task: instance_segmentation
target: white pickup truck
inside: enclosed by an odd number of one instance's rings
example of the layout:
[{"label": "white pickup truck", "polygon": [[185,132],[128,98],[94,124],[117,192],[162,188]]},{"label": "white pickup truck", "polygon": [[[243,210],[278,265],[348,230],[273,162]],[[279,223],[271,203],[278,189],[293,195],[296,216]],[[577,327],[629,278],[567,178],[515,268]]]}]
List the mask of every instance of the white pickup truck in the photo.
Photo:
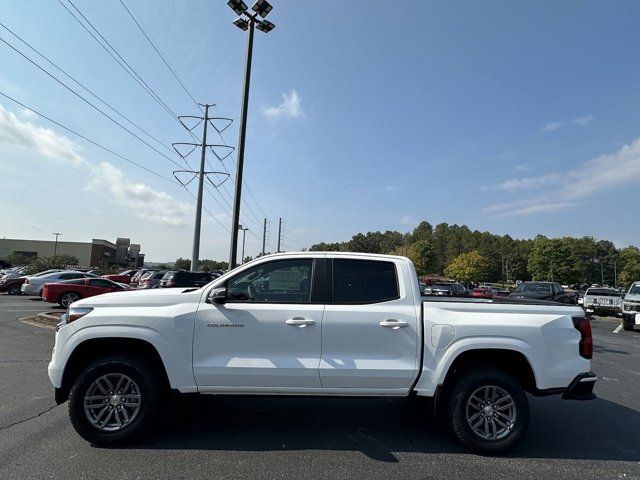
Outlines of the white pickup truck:
[{"label": "white pickup truck", "polygon": [[527,393],[534,395],[560,394],[567,399],[591,399],[596,376],[591,371],[592,341],[590,325],[580,307],[554,303],[450,297],[421,297],[417,275],[412,262],[404,257],[364,254],[307,252],[270,255],[240,266],[201,288],[117,292],[73,302],[58,326],[52,358],[48,370],[58,404],[68,399],[70,419],[78,434],[94,444],[106,446],[132,441],[154,425],[163,402],[161,396],[170,392],[228,395],[367,396],[431,396],[435,413],[446,419],[456,437],[470,449],[489,454],[502,453],[524,434],[529,420]]}]

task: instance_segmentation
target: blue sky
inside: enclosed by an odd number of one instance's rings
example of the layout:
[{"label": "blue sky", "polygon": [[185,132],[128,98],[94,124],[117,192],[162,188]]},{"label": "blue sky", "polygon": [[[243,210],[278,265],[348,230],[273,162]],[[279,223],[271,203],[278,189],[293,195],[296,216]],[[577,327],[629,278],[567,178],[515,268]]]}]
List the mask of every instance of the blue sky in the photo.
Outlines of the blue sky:
[{"label": "blue sky", "polygon": [[[640,218],[634,206],[640,183],[640,66],[638,59],[640,8],[639,2],[549,1],[364,2],[275,0],[269,19],[278,25],[269,35],[256,32],[245,172],[248,189],[240,220],[249,227],[247,253],[253,255],[260,249],[262,217],[266,214],[270,223],[268,249],[275,250],[278,216],[284,219],[284,245],[287,251],[309,246],[312,242],[346,240],[359,231],[395,229],[408,232],[420,221],[456,223],[515,237],[585,235],[614,240],[617,245],[638,244]],[[0,97],[0,237],[53,239],[51,232],[62,232],[66,241],[127,236],[141,244],[148,260],[169,260],[191,254],[194,201],[184,189],[108,154]],[[231,24],[234,14],[223,1],[126,0],[196,100],[218,104],[216,112],[237,120],[223,135],[228,144],[236,145],[244,62],[245,34]],[[0,21],[166,145],[189,140],[187,133],[142,90],[55,0],[35,2],[12,0],[0,3]],[[4,45],[0,44],[0,90],[150,169],[169,177],[177,167],[110,122]],[[141,34],[119,1],[71,0],[175,113],[196,115],[195,106]],[[232,181],[220,193],[206,194],[201,257],[227,259]],[[38,59],[1,27],[0,37]],[[230,172],[235,168],[229,158],[224,164]],[[197,155],[188,158],[195,167]]]}]

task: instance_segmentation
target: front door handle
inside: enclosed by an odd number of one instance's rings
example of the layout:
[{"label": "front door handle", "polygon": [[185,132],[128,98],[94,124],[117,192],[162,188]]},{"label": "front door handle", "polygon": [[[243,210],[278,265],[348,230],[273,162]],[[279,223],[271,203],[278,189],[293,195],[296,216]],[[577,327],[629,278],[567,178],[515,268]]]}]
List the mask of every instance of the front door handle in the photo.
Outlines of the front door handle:
[{"label": "front door handle", "polygon": [[379,323],[380,326],[385,327],[389,327],[395,330],[396,330],[402,327],[406,327],[410,324],[408,322],[391,319],[387,320],[384,320]]},{"label": "front door handle", "polygon": [[297,326],[301,328],[303,328],[309,325],[313,325],[316,323],[315,320],[311,319],[307,319],[299,317],[294,317],[296,318],[287,319],[286,322],[287,325]]}]

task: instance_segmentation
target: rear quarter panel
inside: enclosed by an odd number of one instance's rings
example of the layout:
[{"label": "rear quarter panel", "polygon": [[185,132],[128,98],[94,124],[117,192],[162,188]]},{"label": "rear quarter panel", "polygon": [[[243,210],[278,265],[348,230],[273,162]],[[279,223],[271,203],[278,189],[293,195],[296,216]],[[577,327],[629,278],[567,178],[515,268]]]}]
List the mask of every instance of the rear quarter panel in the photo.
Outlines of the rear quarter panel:
[{"label": "rear quarter panel", "polygon": [[584,316],[582,308],[569,306],[512,304],[505,304],[486,302],[427,302],[423,302],[424,348],[422,374],[415,388],[419,395],[433,395],[438,384],[442,384],[453,361],[465,351],[476,349],[505,349],[517,351],[525,356],[534,373],[537,387],[541,389],[566,387],[577,374],[590,370],[590,361],[579,356],[578,346],[581,334],[574,327],[571,316]]}]

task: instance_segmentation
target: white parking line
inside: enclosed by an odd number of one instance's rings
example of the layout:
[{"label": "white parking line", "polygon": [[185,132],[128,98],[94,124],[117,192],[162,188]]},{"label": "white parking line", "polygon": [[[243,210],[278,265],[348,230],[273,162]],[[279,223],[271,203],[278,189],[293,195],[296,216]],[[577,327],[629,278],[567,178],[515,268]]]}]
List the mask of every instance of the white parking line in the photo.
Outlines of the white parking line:
[{"label": "white parking line", "polygon": [[621,323],[617,328],[616,326],[616,330],[615,328],[612,333],[618,334],[616,333],[618,333],[622,330],[623,324]]}]

